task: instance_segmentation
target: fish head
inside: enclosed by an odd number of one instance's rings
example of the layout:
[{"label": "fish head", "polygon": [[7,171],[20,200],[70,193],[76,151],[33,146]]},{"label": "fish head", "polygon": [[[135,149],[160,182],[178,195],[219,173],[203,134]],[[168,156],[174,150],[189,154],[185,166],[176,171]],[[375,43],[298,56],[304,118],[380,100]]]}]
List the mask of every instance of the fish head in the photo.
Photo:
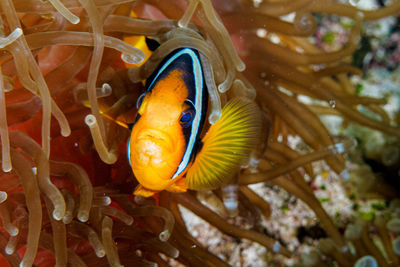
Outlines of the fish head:
[{"label": "fish head", "polygon": [[178,71],[169,72],[169,77],[161,81],[155,86],[151,92],[147,92],[142,98],[138,112],[139,118],[132,128],[130,139],[129,149],[131,166],[136,177],[140,184],[149,189],[156,191],[163,190],[171,184],[171,179],[178,168],[185,151],[186,143],[183,128],[187,127],[194,116],[194,109],[191,104],[187,102],[187,90],[184,84],[180,78],[181,73]]},{"label": "fish head", "polygon": [[194,159],[200,143],[200,135],[202,131],[205,117],[207,112],[208,95],[204,80],[200,56],[197,51],[189,48],[183,48],[172,51],[146,81],[146,91],[137,101],[138,114],[132,130],[128,147],[128,154],[132,169],[140,185],[133,193],[145,196],[149,196],[158,191],[165,190],[173,192],[181,192],[186,190],[184,176]]}]

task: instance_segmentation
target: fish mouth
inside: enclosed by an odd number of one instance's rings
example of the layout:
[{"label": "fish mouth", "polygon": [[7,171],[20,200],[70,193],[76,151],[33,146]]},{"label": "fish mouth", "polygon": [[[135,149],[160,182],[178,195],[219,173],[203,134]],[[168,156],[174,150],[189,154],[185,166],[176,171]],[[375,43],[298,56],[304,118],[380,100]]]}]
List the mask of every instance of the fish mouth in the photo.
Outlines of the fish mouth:
[{"label": "fish mouth", "polygon": [[175,152],[173,139],[168,134],[164,132],[159,130],[149,129],[144,129],[139,131],[134,139],[134,143],[132,145],[132,163],[135,169],[142,169],[154,168],[154,171],[157,172],[162,169],[169,165],[171,157]]},{"label": "fish mouth", "polygon": [[134,132],[131,141],[131,164],[134,174],[139,182],[145,187],[154,190],[163,190],[176,170],[181,159],[180,152],[182,150],[178,138],[174,139],[174,135],[158,129],[146,128],[142,128],[140,131]]},{"label": "fish mouth", "polygon": [[150,141],[162,149],[166,151],[164,152],[170,153],[174,151],[174,143],[171,137],[166,133],[162,131],[153,129],[144,129],[139,132],[136,138],[137,142],[146,141]]}]

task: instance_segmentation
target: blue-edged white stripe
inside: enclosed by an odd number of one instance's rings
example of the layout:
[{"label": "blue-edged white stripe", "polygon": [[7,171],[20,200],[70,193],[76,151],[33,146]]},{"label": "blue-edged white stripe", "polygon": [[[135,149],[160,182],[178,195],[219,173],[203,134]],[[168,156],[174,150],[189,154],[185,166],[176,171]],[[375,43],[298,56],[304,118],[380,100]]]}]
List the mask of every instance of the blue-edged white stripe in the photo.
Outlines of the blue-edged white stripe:
[{"label": "blue-edged white stripe", "polygon": [[130,151],[130,145],[131,139],[129,136],[127,147],[127,151],[128,161],[131,166],[132,164],[131,165]]}]

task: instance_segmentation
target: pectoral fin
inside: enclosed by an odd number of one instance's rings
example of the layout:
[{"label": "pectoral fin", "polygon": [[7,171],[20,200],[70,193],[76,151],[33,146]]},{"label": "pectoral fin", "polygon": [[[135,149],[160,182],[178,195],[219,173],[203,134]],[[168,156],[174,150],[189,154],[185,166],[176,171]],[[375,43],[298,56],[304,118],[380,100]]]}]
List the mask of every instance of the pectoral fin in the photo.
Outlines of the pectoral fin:
[{"label": "pectoral fin", "polygon": [[135,195],[139,195],[145,197],[150,197],[154,195],[154,194],[158,192],[157,191],[153,191],[142,186],[143,185],[138,185],[135,189],[133,194]]},{"label": "pectoral fin", "polygon": [[211,126],[209,130],[203,139],[203,147],[197,155],[192,165],[189,169],[186,175],[186,184],[187,188],[196,190],[217,188],[228,181],[236,172],[240,166],[254,148],[259,140],[262,125],[261,114],[257,105],[249,100],[240,98],[234,98],[226,104],[222,111],[222,115],[218,122]]},{"label": "pectoral fin", "polygon": [[166,188],[167,191],[172,192],[177,192],[179,193],[188,191],[187,190],[187,188],[185,184],[185,178],[182,178],[177,181],[173,183]]}]

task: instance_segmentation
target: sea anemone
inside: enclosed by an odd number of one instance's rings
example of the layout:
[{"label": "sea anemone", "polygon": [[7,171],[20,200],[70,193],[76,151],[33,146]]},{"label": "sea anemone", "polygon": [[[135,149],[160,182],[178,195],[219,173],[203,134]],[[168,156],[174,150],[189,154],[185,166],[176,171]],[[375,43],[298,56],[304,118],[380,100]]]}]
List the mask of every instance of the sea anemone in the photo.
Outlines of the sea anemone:
[{"label": "sea anemone", "polygon": [[[290,258],[293,252],[255,227],[247,230],[233,225],[198,200],[194,191],[178,194],[163,192],[153,199],[134,198],[131,194],[136,183],[127,159],[125,149],[129,130],[121,126],[134,121],[136,100],[143,88],[142,81],[148,77],[164,56],[178,47],[192,47],[200,51],[210,96],[210,124],[216,122],[227,99],[237,96],[249,98],[260,106],[264,120],[264,131],[257,149],[230,184],[214,191],[227,205],[233,217],[243,205],[249,209],[248,217],[259,218],[261,213],[267,217],[272,207],[247,185],[270,181],[306,203],[315,213],[334,245],[339,251],[324,250],[341,264],[340,254],[347,243],[304,178],[304,172],[313,177],[312,162],[323,159],[338,175],[346,168],[342,154],[355,145],[350,141],[336,143],[317,115],[333,114],[398,138],[400,133],[382,108],[385,99],[357,96],[349,76],[362,74],[360,70],[350,65],[348,59],[359,45],[362,22],[396,14],[400,9],[399,1],[375,11],[362,11],[351,5],[328,0],[265,1],[256,5],[251,1],[224,1],[194,0],[187,1],[71,0],[4,0],[0,2],[1,14],[0,59],[0,135],[2,143],[2,170],[0,188],[0,216],[2,223],[0,242],[2,260],[12,266],[67,266],[121,265],[134,266],[167,266],[171,258],[190,266],[225,266],[229,265],[210,252],[191,236],[185,225],[179,206],[184,206],[228,235],[256,242],[276,253]],[[314,14],[332,14],[351,18],[352,24],[346,44],[337,51],[324,52],[308,38],[314,34],[317,26]],[[299,136],[311,153],[303,154],[289,146],[288,136]],[[162,45],[149,57],[144,36],[157,40]],[[369,118],[356,108],[362,104],[380,119]],[[298,100],[301,95],[320,101],[318,105],[308,105]],[[130,36],[135,36],[128,43],[124,41]],[[381,220],[376,229],[383,229]],[[287,15],[292,15],[292,19],[282,19]],[[386,241],[393,237],[386,233]]]}]

